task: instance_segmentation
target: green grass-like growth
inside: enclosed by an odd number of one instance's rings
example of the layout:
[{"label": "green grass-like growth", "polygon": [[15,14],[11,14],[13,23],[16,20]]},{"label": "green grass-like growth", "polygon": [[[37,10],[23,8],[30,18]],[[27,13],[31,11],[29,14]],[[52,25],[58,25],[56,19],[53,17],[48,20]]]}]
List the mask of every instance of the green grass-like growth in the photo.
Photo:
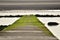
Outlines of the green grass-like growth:
[{"label": "green grass-like growth", "polygon": [[3,31],[12,30],[10,29],[15,28],[27,25],[30,23],[30,24],[38,27],[39,29],[40,27],[40,31],[41,30],[45,33],[50,36],[53,36],[51,32],[46,28],[42,22],[38,20],[36,16],[32,15],[28,15],[30,16],[26,15],[22,17],[15,22],[13,24],[2,30]]},{"label": "green grass-like growth", "polygon": [[4,31],[11,30],[11,29],[23,26],[25,25],[24,18],[25,20],[25,16],[24,16],[20,18],[11,25],[10,25],[6,28],[1,31]]}]

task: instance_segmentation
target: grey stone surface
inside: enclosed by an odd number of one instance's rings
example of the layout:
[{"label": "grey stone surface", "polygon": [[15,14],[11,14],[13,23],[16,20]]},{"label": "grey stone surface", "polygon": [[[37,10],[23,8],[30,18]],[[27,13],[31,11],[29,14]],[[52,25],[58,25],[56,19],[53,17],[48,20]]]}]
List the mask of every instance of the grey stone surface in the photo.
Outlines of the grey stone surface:
[{"label": "grey stone surface", "polygon": [[49,36],[44,33],[42,33],[44,32],[37,27],[32,25],[26,25],[28,26],[20,27],[7,31],[3,32],[0,32],[0,40],[56,40],[58,39],[52,36]]}]

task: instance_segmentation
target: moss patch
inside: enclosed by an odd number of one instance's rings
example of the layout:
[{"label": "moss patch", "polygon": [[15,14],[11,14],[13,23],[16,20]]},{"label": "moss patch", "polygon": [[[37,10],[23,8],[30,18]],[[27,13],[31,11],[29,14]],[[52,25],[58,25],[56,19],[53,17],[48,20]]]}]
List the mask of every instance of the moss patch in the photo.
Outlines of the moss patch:
[{"label": "moss patch", "polygon": [[36,16],[32,15],[28,15],[30,16],[26,15],[22,17],[15,22],[11,25],[1,31],[12,30],[10,29],[19,27],[23,26],[28,25],[29,22],[31,24],[38,27],[39,28],[41,29],[39,30],[45,31],[43,32],[50,36],[53,36],[51,32],[46,28],[42,22],[38,20]]}]

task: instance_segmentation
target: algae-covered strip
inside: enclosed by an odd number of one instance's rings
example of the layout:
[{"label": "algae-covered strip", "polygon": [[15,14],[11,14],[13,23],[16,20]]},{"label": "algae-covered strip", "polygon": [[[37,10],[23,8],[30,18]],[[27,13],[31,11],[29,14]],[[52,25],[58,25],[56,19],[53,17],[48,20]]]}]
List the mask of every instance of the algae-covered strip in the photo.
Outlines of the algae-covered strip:
[{"label": "algae-covered strip", "polygon": [[27,15],[29,16],[26,15],[22,17],[15,22],[13,24],[2,30],[3,31],[11,30],[11,29],[20,27],[30,24],[38,27],[39,29],[40,27],[40,31],[41,30],[46,34],[50,36],[53,36],[51,32],[47,29],[43,23],[38,20],[36,16],[32,15]]}]

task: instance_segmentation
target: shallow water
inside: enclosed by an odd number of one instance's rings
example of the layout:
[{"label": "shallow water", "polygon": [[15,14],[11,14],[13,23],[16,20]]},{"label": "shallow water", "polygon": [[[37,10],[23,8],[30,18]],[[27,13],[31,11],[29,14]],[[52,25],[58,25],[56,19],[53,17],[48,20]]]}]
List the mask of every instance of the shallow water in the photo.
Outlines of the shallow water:
[{"label": "shallow water", "polygon": [[48,14],[49,15],[60,15],[60,10],[2,10],[4,11],[0,11],[0,15],[28,15],[33,14],[33,15],[37,14],[44,15]]}]

